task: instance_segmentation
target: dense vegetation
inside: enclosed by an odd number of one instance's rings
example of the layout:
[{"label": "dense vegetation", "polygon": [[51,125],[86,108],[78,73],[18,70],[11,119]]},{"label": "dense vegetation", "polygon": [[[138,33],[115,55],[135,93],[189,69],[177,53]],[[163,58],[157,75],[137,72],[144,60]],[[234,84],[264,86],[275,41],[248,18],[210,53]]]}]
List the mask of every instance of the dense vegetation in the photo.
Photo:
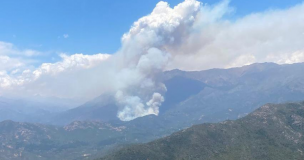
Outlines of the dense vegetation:
[{"label": "dense vegetation", "polygon": [[245,117],[235,121],[225,121],[221,123],[213,124],[204,124],[195,126],[176,133],[170,136],[145,144],[136,145],[124,148],[119,151],[112,154],[102,160],[162,160],[237,160],[302,160],[304,157],[303,153],[304,149],[304,139],[302,135],[304,134],[304,102],[300,103],[292,103],[276,105],[270,104],[265,105],[254,112]]}]

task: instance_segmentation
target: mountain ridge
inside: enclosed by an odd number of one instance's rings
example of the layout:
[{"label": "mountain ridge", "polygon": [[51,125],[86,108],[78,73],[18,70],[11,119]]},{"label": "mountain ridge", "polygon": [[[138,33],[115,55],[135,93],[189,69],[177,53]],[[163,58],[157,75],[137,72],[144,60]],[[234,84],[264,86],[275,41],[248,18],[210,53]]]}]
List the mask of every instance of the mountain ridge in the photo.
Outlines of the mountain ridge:
[{"label": "mountain ridge", "polygon": [[[245,113],[249,113],[261,105],[268,102],[277,103],[289,101],[300,101],[304,95],[304,77],[302,74],[302,70],[304,70],[304,63],[285,65],[280,65],[273,63],[257,63],[250,65],[236,68],[224,69],[214,69],[199,71],[185,71],[177,70],[167,71],[163,73],[162,78],[168,89],[167,93],[164,95],[165,101],[160,108],[160,115],[167,115],[178,106],[183,105],[184,102],[188,101],[194,97],[201,99],[207,96],[216,97],[216,94],[232,96],[248,95],[246,96],[254,95],[254,101],[260,101],[260,103],[254,104],[249,104],[248,110],[244,111],[240,111],[240,115]],[[49,120],[50,124],[65,125],[73,121],[84,120],[118,121],[117,113],[120,108],[115,102],[113,95],[102,95],[92,100],[81,106],[65,112],[56,116]],[[260,100],[264,97],[259,97],[259,93],[263,93],[268,95],[277,94],[268,101],[266,100]],[[107,97],[111,100],[103,100],[103,96]],[[103,116],[108,118],[100,118],[104,113],[109,113]],[[238,115],[228,118],[238,118]],[[280,95],[277,93],[287,93],[284,95]],[[204,105],[201,102],[196,104]],[[224,102],[228,104],[232,102]]]},{"label": "mountain ridge", "polygon": [[167,137],[144,144],[134,145],[130,147],[126,147],[100,160],[117,160],[122,158],[125,160],[139,160],[146,159],[153,160],[160,159],[165,160],[174,159],[178,160],[187,159],[200,160],[198,159],[215,160],[235,160],[239,159],[258,160],[280,160],[291,159],[298,160],[303,159],[303,150],[304,140],[302,136],[304,133],[304,102],[298,103],[276,104],[267,104],[261,107],[247,116],[243,118],[233,121],[230,120],[214,124],[208,123],[194,126],[171,135]]}]

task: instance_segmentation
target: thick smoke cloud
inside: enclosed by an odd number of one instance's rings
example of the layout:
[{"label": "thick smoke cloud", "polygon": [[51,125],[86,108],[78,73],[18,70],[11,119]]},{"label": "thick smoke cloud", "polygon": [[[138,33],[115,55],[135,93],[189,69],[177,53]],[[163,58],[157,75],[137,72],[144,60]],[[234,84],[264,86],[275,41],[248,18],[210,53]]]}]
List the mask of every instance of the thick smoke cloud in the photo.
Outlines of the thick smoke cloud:
[{"label": "thick smoke cloud", "polygon": [[[0,66],[0,94],[13,95],[20,93],[27,95],[36,95],[66,97],[66,98],[79,97],[88,100],[104,93],[113,95],[120,107],[117,115],[122,121],[127,121],[150,114],[158,115],[160,106],[165,100],[163,95],[166,91],[166,87],[159,78],[159,74],[166,70],[174,69],[191,70],[200,70],[204,69],[237,67],[257,62],[274,62],[282,64],[304,62],[304,5],[302,4],[283,10],[274,10],[251,14],[235,20],[226,19],[227,15],[233,14],[234,10],[229,5],[229,1],[225,0],[214,6],[209,6],[195,0],[187,0],[171,8],[167,2],[159,2],[150,14],[141,18],[133,24],[129,32],[123,35],[121,48],[114,54],[110,55],[106,54],[86,55],[81,54],[69,55],[61,55],[62,61],[54,63],[45,63],[36,68],[21,69],[25,67],[23,61],[18,61],[22,68],[13,65],[7,61],[6,65]],[[3,61],[13,53],[26,55],[26,52],[21,52],[8,45],[0,53],[0,62]],[[37,54],[33,50],[27,55]],[[17,62],[18,59],[10,59]]]},{"label": "thick smoke cloud", "polygon": [[196,15],[198,14],[201,5],[199,2],[192,0],[188,0],[171,9],[168,3],[164,2],[159,2],[151,14],[136,21],[128,33],[124,34],[122,41],[122,49],[116,54],[117,61],[122,69],[122,72],[126,72],[132,77],[132,81],[126,80],[126,79],[130,78],[123,73],[121,74],[125,76],[120,80],[131,82],[119,89],[116,95],[119,104],[124,105],[123,109],[119,111],[118,116],[121,120],[130,120],[150,114],[159,115],[159,108],[164,100],[163,94],[166,90],[165,85],[157,80],[158,74],[164,71],[172,55],[165,49],[169,46],[179,45],[181,37],[188,34],[186,28],[194,24]]},{"label": "thick smoke cloud", "polygon": [[159,113],[159,108],[164,101],[164,97],[159,93],[154,93],[149,101],[144,104],[141,98],[137,96],[124,96],[122,92],[120,90],[116,95],[116,100],[117,98],[118,102],[124,105],[124,108],[118,112],[118,118],[122,119],[120,120],[128,121],[132,120],[135,118],[153,114],[156,115],[160,114]]}]

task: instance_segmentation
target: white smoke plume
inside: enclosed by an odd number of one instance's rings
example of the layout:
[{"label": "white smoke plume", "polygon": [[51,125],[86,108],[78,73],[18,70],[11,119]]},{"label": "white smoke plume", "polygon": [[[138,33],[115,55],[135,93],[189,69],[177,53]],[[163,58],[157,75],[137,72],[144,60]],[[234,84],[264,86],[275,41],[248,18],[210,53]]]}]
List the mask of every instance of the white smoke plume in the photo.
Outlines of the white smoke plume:
[{"label": "white smoke plume", "polygon": [[[160,1],[150,14],[141,18],[133,24],[129,32],[123,35],[121,48],[113,55],[103,54],[89,55],[77,54],[69,56],[63,54],[62,61],[54,63],[46,63],[37,68],[31,69],[19,70],[18,66],[25,67],[23,60],[8,58],[12,51],[17,52],[12,46],[5,45],[0,53],[0,62],[6,62],[6,66],[0,66],[0,94],[16,94],[21,93],[27,95],[36,94],[63,97],[81,97],[87,100],[95,97],[103,93],[110,93],[114,95],[120,108],[117,115],[122,121],[127,121],[150,114],[158,115],[162,103],[165,99],[162,94],[166,92],[166,87],[158,78],[162,71],[172,69],[195,70],[236,67],[258,62],[294,63],[299,62],[304,62],[304,3],[284,10],[274,10],[252,14],[233,20],[223,18],[234,11],[229,5],[229,1],[225,0],[214,6],[205,5],[196,0],[186,0],[174,7],[170,7],[168,3]],[[8,62],[21,62],[14,65]],[[29,56],[37,52],[28,52]],[[24,53],[18,50],[18,54]]]},{"label": "white smoke plume", "polygon": [[[117,60],[116,61],[122,69],[122,73],[117,75],[123,75],[122,81],[132,82],[118,89],[117,97],[118,102],[125,107],[119,111],[118,116],[121,120],[130,120],[150,114],[159,115],[159,108],[164,100],[162,95],[160,94],[166,91],[165,85],[157,80],[157,75],[164,71],[170,59],[171,55],[166,48],[170,46],[179,45],[181,36],[187,35],[187,27],[191,26],[195,23],[195,18],[199,11],[201,3],[194,0],[187,0],[173,8],[170,8],[168,3],[164,2],[159,2],[151,14],[140,19],[135,23],[128,33],[125,34],[122,39],[122,47],[116,56]],[[126,80],[130,77],[133,80]],[[124,72],[127,72],[128,77]]]},{"label": "white smoke plume", "polygon": [[135,118],[153,114],[154,115],[158,115],[159,113],[159,108],[164,101],[164,97],[159,93],[155,93],[153,94],[151,99],[147,102],[146,101],[146,105],[142,102],[141,98],[140,98],[137,96],[124,96],[122,92],[120,90],[116,95],[116,99],[117,99],[119,103],[121,103],[125,105],[123,109],[122,110],[118,112],[118,118],[122,119],[120,120],[129,121],[135,119]]}]

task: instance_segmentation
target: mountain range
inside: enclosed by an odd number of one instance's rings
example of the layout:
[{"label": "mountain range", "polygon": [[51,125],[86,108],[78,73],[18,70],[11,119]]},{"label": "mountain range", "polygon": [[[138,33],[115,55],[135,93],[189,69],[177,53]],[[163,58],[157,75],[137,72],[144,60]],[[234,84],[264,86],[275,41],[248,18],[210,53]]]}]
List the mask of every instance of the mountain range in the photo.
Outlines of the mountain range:
[{"label": "mountain range", "polygon": [[[70,109],[58,110],[50,113],[49,111],[44,114],[46,110],[41,105],[37,105],[40,110],[34,110],[29,107],[34,105],[19,105],[6,105],[5,112],[1,112],[0,120],[10,119],[8,117],[18,117],[11,120],[20,122],[6,121],[0,122],[0,141],[2,145],[0,149],[1,154],[0,159],[7,160],[34,160],[39,159],[48,160],[65,159],[69,160],[80,159],[89,159],[101,157],[126,145],[134,143],[144,143],[168,136],[175,132],[183,130],[194,125],[205,123],[215,123],[230,120],[235,120],[244,117],[261,106],[267,103],[278,103],[300,101],[304,99],[304,63],[285,65],[280,65],[272,63],[260,63],[237,68],[225,69],[214,69],[202,71],[187,71],[175,70],[164,72],[159,78],[163,80],[167,88],[165,96],[165,101],[160,108],[160,113],[158,116],[150,115],[126,122],[120,121],[117,117],[117,112],[119,109],[112,94],[104,94],[77,107]],[[21,108],[24,110],[13,110],[10,116],[7,112],[8,109]],[[38,111],[33,114],[26,114],[22,111]]]},{"label": "mountain range", "polygon": [[[168,90],[165,95],[165,102],[160,108],[160,115],[155,119],[162,119],[162,121],[174,121],[181,120],[184,126],[205,122],[216,122],[228,119],[235,119],[243,116],[251,112],[260,106],[266,103],[279,103],[289,101],[299,101],[303,99],[304,95],[304,75],[302,74],[304,69],[304,63],[285,65],[280,65],[273,63],[259,63],[237,68],[225,69],[214,69],[202,71],[187,71],[175,70],[164,72],[161,76]],[[119,108],[116,104],[113,95],[102,95],[86,103],[79,107],[60,113],[49,120],[50,124],[61,125],[65,125],[77,120],[88,120],[117,121],[117,111]]]}]

